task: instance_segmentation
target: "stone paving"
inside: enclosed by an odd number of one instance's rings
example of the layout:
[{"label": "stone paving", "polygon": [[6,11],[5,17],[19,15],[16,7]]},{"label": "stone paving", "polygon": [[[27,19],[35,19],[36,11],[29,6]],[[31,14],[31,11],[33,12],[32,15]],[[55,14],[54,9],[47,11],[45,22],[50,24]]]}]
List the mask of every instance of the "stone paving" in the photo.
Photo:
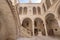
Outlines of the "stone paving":
[{"label": "stone paving", "polygon": [[19,40],[60,40],[60,38],[52,37],[40,36],[36,37],[34,37],[28,38],[21,38],[23,37],[16,39]]}]

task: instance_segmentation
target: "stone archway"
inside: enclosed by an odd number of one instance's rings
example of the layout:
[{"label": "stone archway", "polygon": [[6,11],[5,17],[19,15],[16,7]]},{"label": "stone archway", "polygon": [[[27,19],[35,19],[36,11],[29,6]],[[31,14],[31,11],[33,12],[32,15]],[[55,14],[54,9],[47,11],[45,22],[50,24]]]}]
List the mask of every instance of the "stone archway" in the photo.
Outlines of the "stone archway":
[{"label": "stone archway", "polygon": [[59,20],[60,18],[60,6],[58,6],[58,11],[57,9],[58,15]]},{"label": "stone archway", "polygon": [[31,32],[31,36],[32,34],[32,20],[29,18],[25,18],[22,23],[22,26],[27,29],[27,30]]},{"label": "stone archway", "polygon": [[58,34],[56,34],[58,30],[57,27],[58,29],[58,24],[57,20],[56,20],[54,15],[50,13],[50,15],[49,13],[46,17],[46,24],[47,32],[49,36],[54,36]]},{"label": "stone archway", "polygon": [[42,34],[40,35],[45,35],[45,31],[43,22],[40,18],[36,18],[34,21],[34,32],[35,36]]}]

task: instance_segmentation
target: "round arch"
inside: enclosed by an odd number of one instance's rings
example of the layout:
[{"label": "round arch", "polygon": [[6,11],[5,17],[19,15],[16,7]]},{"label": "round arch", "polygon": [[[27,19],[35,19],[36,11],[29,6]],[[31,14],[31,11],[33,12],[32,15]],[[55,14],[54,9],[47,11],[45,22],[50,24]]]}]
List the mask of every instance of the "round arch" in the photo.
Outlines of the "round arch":
[{"label": "round arch", "polygon": [[33,7],[33,15],[37,14],[36,13],[36,7]]},{"label": "round arch", "polygon": [[25,18],[22,22],[22,28],[23,26],[26,30],[27,28],[27,33],[31,35],[32,36],[33,35],[32,32],[32,20],[29,18]]},{"label": "round arch", "polygon": [[22,9],[24,8],[20,7],[19,10],[19,14],[22,14]]},{"label": "round arch", "polygon": [[24,7],[24,14],[27,14],[27,7]]},{"label": "round arch", "polygon": [[37,6],[38,14],[41,14],[41,9],[42,8],[38,7]]},{"label": "round arch", "polygon": [[57,30],[58,26],[58,23],[56,19],[55,20],[55,15],[51,13],[47,14],[46,18],[45,16],[46,24],[47,32],[49,36],[53,36],[58,35],[56,33],[58,29]]},{"label": "round arch", "polygon": [[32,20],[29,18],[25,18],[22,23],[22,26],[29,29],[29,31],[31,26],[32,28]]},{"label": "round arch", "polygon": [[45,35],[45,31],[44,27],[43,20],[39,18],[37,18],[34,20],[34,24],[35,30],[34,28],[34,33],[36,36],[41,34],[44,35]]}]

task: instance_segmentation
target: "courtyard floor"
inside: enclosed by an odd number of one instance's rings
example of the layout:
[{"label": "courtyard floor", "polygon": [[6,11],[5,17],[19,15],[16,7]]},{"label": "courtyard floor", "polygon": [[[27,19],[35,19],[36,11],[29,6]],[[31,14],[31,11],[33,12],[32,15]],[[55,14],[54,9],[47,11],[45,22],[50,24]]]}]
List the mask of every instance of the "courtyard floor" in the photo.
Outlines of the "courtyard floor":
[{"label": "courtyard floor", "polygon": [[21,37],[16,40],[60,40],[60,38],[55,37],[51,37],[43,36],[37,36],[37,37],[25,38],[26,37],[23,38]]}]

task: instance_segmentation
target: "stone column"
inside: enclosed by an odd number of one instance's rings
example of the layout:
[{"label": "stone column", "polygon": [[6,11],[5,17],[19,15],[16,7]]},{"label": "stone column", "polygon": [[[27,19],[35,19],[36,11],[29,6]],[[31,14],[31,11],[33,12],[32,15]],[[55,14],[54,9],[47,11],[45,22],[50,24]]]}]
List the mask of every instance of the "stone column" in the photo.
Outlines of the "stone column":
[{"label": "stone column", "polygon": [[46,36],[48,36],[46,24],[46,22],[44,20],[44,25]]},{"label": "stone column", "polygon": [[32,27],[33,37],[34,35],[34,20],[32,20]]},{"label": "stone column", "polygon": [[24,13],[24,8],[22,6],[22,16]]}]

